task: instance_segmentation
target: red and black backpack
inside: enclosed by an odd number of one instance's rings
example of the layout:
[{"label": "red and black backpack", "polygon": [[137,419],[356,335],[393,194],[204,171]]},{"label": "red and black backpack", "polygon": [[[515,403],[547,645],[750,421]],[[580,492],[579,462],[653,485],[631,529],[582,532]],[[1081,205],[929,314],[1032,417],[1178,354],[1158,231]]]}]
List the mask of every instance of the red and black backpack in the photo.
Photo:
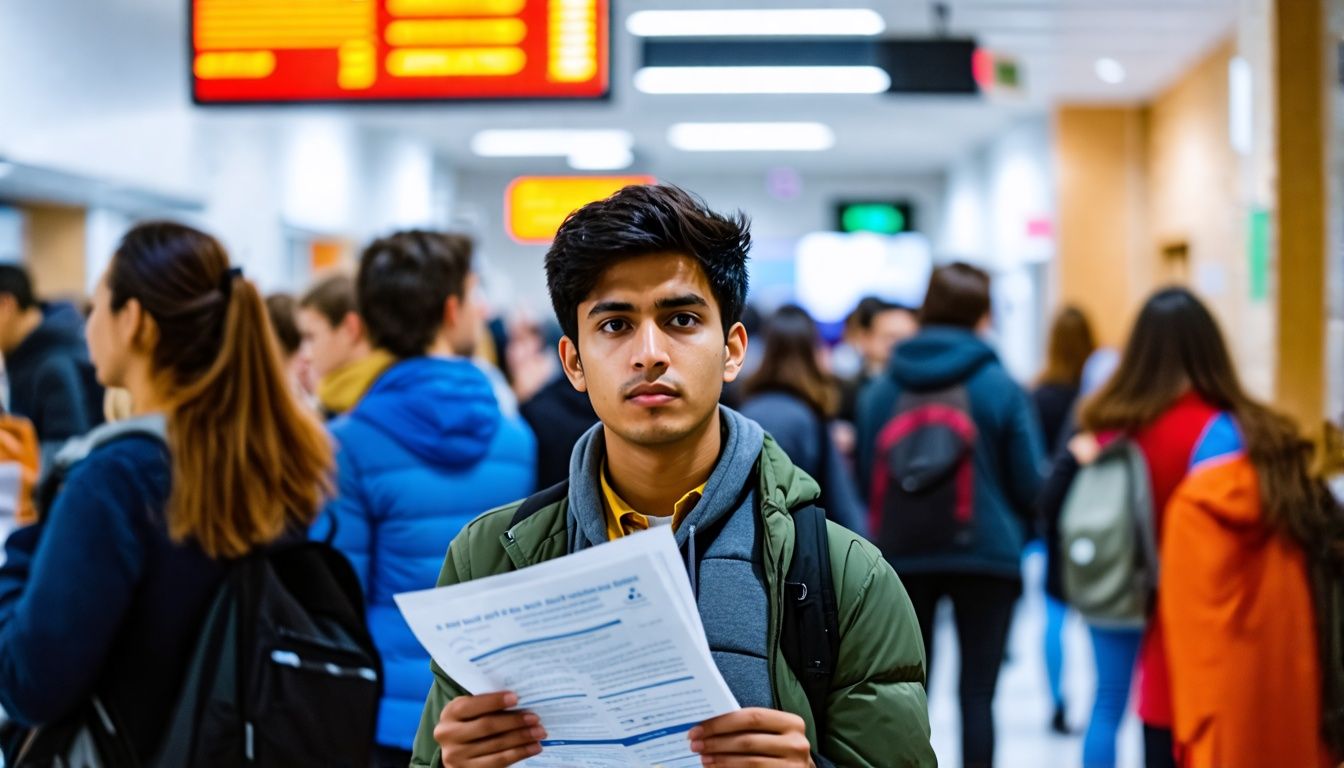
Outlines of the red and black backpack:
[{"label": "red and black backpack", "polygon": [[972,454],[978,434],[971,415],[969,395],[963,383],[948,388],[924,392],[902,391],[897,401],[894,414],[878,434],[868,515],[871,535],[884,554],[891,557],[951,549],[969,545],[972,533],[974,486]]}]

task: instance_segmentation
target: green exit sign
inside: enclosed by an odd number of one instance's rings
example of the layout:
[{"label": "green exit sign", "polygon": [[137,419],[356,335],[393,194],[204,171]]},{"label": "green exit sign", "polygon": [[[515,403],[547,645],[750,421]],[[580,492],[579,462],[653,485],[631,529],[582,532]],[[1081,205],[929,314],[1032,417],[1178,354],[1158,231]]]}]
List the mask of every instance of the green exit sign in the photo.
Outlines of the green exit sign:
[{"label": "green exit sign", "polygon": [[890,235],[914,230],[913,209],[909,203],[901,201],[890,202],[864,201],[862,202],[843,202],[836,205],[836,229],[841,232],[870,232]]}]

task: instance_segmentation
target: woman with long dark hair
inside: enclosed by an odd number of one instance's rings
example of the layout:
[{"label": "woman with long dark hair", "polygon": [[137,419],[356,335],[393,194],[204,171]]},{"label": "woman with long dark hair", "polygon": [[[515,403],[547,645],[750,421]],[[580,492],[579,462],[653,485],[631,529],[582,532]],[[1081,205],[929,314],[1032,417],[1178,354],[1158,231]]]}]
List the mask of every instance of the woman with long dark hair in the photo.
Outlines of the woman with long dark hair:
[{"label": "woman with long dark hair", "polygon": [[1292,421],[1249,397],[1242,387],[1215,319],[1195,296],[1181,287],[1156,292],[1140,313],[1114,376],[1081,410],[1081,425],[1092,434],[1127,433],[1147,459],[1161,552],[1158,610],[1151,620],[1140,649],[1139,714],[1144,723],[1146,764],[1195,766],[1322,765],[1325,757],[1319,738],[1319,671],[1315,660],[1314,617],[1302,550],[1332,531],[1320,485],[1309,474],[1311,452]]},{"label": "woman with long dark hair", "polygon": [[230,262],[222,246],[209,235],[176,223],[150,223],[135,227],[123,238],[98,286],[86,334],[100,383],[130,391],[133,417],[97,430],[59,459],[70,466],[65,481],[39,523],[17,531],[7,543],[7,559],[0,573],[0,702],[9,717],[27,726],[60,721],[95,696],[117,716],[142,760],[151,757],[160,741],[205,614],[230,560],[289,535],[300,535],[315,516],[333,459],[322,427],[302,409],[290,389],[260,293]]},{"label": "woman with long dark hair", "polygon": [[820,504],[831,519],[859,533],[865,530],[863,507],[848,468],[830,436],[830,424],[839,405],[840,391],[837,383],[822,367],[820,360],[821,341],[814,319],[801,307],[786,304],[766,322],[764,351],[759,368],[745,383],[742,413],[761,424],[775,439],[795,463],[817,481],[822,491]]}]

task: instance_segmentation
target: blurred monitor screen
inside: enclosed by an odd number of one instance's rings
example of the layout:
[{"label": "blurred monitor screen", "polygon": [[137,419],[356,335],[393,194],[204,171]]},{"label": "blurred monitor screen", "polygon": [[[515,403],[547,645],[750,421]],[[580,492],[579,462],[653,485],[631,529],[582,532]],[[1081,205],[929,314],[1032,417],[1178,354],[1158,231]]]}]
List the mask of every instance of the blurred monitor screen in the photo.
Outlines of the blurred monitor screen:
[{"label": "blurred monitor screen", "polygon": [[602,98],[609,85],[609,0],[192,0],[193,96],[201,104],[265,102],[556,99]]},{"label": "blurred monitor screen", "polygon": [[851,233],[819,232],[806,235],[798,242],[795,254],[795,296],[798,303],[823,324],[841,322],[863,297],[873,295],[911,308],[922,305],[933,263],[930,243],[922,233],[910,232],[887,236],[867,232]]}]

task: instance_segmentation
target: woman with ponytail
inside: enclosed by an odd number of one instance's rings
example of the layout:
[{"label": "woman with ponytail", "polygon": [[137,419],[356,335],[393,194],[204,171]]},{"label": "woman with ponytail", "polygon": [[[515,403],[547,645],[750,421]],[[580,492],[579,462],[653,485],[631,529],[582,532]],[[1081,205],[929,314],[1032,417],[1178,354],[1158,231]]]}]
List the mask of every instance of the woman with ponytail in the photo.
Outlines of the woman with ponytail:
[{"label": "woman with ponytail", "polygon": [[121,242],[97,288],[86,334],[100,383],[129,391],[133,415],[68,446],[57,459],[56,476],[65,478],[38,523],[11,535],[0,577],[0,704],[11,719],[25,725],[48,724],[69,716],[94,695],[118,717],[142,758],[154,753],[209,604],[230,560],[283,538],[301,536],[315,517],[332,463],[329,443],[320,425],[304,411],[291,392],[261,297],[212,236],[174,223],[148,223],[133,228]]}]

